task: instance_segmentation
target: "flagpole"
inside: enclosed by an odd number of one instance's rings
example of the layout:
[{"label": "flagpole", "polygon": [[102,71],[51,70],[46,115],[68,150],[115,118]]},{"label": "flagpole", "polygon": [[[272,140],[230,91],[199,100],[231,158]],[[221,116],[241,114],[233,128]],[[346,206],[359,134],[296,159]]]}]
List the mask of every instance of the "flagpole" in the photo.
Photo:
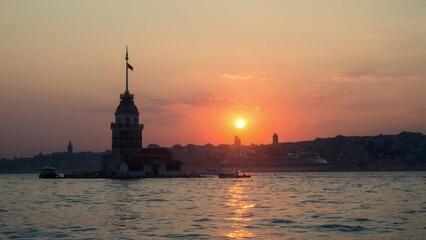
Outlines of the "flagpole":
[{"label": "flagpole", "polygon": [[128,91],[128,58],[129,60],[128,55],[128,48],[126,45],[126,58],[125,56],[126,64],[126,94]]}]

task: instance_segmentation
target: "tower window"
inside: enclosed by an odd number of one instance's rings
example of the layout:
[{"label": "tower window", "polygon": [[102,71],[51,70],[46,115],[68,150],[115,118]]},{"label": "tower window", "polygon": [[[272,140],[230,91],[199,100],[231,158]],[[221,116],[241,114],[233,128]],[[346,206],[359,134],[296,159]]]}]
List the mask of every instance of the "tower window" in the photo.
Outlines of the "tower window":
[{"label": "tower window", "polygon": [[130,126],[130,118],[126,117],[125,119],[125,123],[126,127]]}]

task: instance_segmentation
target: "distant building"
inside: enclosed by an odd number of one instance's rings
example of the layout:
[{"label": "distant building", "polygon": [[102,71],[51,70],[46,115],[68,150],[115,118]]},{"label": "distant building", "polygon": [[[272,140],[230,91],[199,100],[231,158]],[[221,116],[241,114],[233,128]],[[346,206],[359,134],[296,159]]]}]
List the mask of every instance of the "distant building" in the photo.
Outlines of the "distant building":
[{"label": "distant building", "polygon": [[152,143],[148,145],[147,148],[160,148],[160,146],[158,144]]},{"label": "distant building", "polygon": [[142,131],[144,127],[139,121],[139,113],[134,101],[134,95],[128,91],[128,69],[133,70],[133,67],[127,62],[128,58],[127,48],[126,50],[126,90],[124,94],[120,94],[120,102],[115,113],[115,122],[111,123],[112,137],[112,153],[104,156],[102,167],[102,173],[107,177],[116,178],[139,177],[181,175],[180,166],[182,162],[178,160],[174,160],[171,153],[166,148],[152,148],[142,149]]},{"label": "distant building", "polygon": [[239,136],[235,136],[234,141],[234,146],[241,146],[241,138],[240,140]]},{"label": "distant building", "polygon": [[273,141],[271,142],[275,145],[278,145],[279,141],[278,143],[278,137],[277,133],[274,133],[273,138],[272,136]]}]

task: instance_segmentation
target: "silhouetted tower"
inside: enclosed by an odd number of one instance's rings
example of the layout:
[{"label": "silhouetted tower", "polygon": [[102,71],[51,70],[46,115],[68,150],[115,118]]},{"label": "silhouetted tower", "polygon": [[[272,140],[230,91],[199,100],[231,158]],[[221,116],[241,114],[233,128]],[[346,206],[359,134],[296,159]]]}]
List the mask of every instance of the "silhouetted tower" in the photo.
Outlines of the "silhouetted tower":
[{"label": "silhouetted tower", "polygon": [[73,146],[70,140],[69,143],[67,147],[67,152],[68,154],[72,154],[73,152]]},{"label": "silhouetted tower", "polygon": [[278,145],[278,137],[277,133],[274,133],[273,138],[272,136],[273,142],[272,140],[273,144],[274,145]]},{"label": "silhouetted tower", "polygon": [[120,102],[116,110],[115,115],[115,122],[111,123],[112,135],[112,154],[116,154],[133,155],[141,153],[142,145],[142,136],[143,124],[139,124],[139,114],[138,109],[134,103],[134,95],[129,93],[128,88],[128,69],[133,71],[133,67],[128,63],[128,51],[126,46],[126,89],[124,94],[120,94]]},{"label": "silhouetted tower", "polygon": [[235,136],[234,141],[234,145],[236,146],[240,146],[241,144],[241,139],[237,136]]}]

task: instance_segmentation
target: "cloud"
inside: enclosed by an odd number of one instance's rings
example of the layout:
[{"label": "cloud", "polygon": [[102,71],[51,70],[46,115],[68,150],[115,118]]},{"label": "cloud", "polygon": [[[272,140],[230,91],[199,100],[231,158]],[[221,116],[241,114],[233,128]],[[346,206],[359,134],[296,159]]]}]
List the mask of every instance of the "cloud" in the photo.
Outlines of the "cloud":
[{"label": "cloud", "polygon": [[328,75],[325,80],[321,81],[311,93],[311,97],[315,100],[321,101],[339,98],[345,98],[358,97],[366,98],[364,97],[386,98],[395,97],[402,94],[399,90],[407,88],[405,87],[409,83],[413,85],[418,85],[418,82],[424,79],[419,75],[413,75],[401,73],[380,73],[368,70],[354,70],[356,71],[340,72]]},{"label": "cloud", "polygon": [[410,113],[416,115],[426,115],[426,108],[422,107],[424,108],[416,108],[412,109]]},{"label": "cloud", "polygon": [[230,99],[214,97],[204,97],[202,98],[195,98],[173,99],[168,99],[152,98],[148,99],[148,105],[157,106],[155,107],[165,108],[170,107],[174,105],[187,105],[197,107],[216,107],[214,106],[223,107],[227,107],[232,106],[237,104],[235,100]]},{"label": "cloud", "polygon": [[225,98],[211,97],[206,97],[204,98],[200,98],[183,100],[177,103],[179,103],[189,105],[197,107],[212,107],[227,108],[232,107],[238,105],[238,103],[234,100]]},{"label": "cloud", "polygon": [[360,70],[356,71],[348,72],[343,72],[332,75],[331,80],[337,81],[352,82],[381,82],[385,81],[404,80],[413,79],[418,77],[420,76],[415,75],[400,73],[376,73],[372,71],[365,71]]},{"label": "cloud", "polygon": [[179,123],[183,122],[185,115],[183,112],[178,109],[172,108],[169,100],[158,98],[149,98],[144,101],[139,109],[140,112],[143,118],[144,123],[149,124],[154,124],[167,125]]},{"label": "cloud", "polygon": [[226,110],[237,110],[256,111],[260,111],[264,109],[264,107],[262,106],[250,106],[241,104],[236,101],[232,99],[226,98],[211,97],[207,97],[205,98],[201,98],[185,100],[181,101],[180,103],[196,107],[211,108],[218,108]]},{"label": "cloud", "polygon": [[166,111],[160,109],[158,112],[152,111],[143,115],[143,121],[145,124],[156,125],[167,125],[169,126],[173,124],[182,123],[185,118],[185,114],[179,111],[172,110]]},{"label": "cloud", "polygon": [[240,104],[240,103],[233,99],[216,97],[209,96],[209,97],[192,98],[174,99],[166,99],[154,98],[148,99],[148,101],[143,109],[144,112],[155,113],[162,113],[167,112],[176,111],[176,109],[180,109],[179,106],[183,107],[188,106],[188,107],[201,108],[219,109],[228,110],[237,110],[256,111],[260,111],[264,109],[264,106],[252,106]]},{"label": "cloud", "polygon": [[349,92],[345,90],[333,88],[334,89],[322,90],[318,90],[313,93],[312,96],[313,99],[321,101],[333,98],[345,97],[349,95]]},{"label": "cloud", "polygon": [[[114,113],[115,112],[115,108],[114,107],[94,106],[93,107],[89,107],[81,109],[81,110],[86,111],[92,113],[110,114]],[[67,112],[68,111],[71,109],[67,108]]]},{"label": "cloud", "polygon": [[220,75],[221,81],[238,81],[249,80],[253,78],[253,76],[251,75],[235,74],[230,74],[228,73]]},{"label": "cloud", "polygon": [[250,74],[234,73],[225,73],[221,75],[220,76],[220,80],[223,82],[242,81],[256,80],[257,81],[264,81],[274,79],[265,72],[251,72]]}]

